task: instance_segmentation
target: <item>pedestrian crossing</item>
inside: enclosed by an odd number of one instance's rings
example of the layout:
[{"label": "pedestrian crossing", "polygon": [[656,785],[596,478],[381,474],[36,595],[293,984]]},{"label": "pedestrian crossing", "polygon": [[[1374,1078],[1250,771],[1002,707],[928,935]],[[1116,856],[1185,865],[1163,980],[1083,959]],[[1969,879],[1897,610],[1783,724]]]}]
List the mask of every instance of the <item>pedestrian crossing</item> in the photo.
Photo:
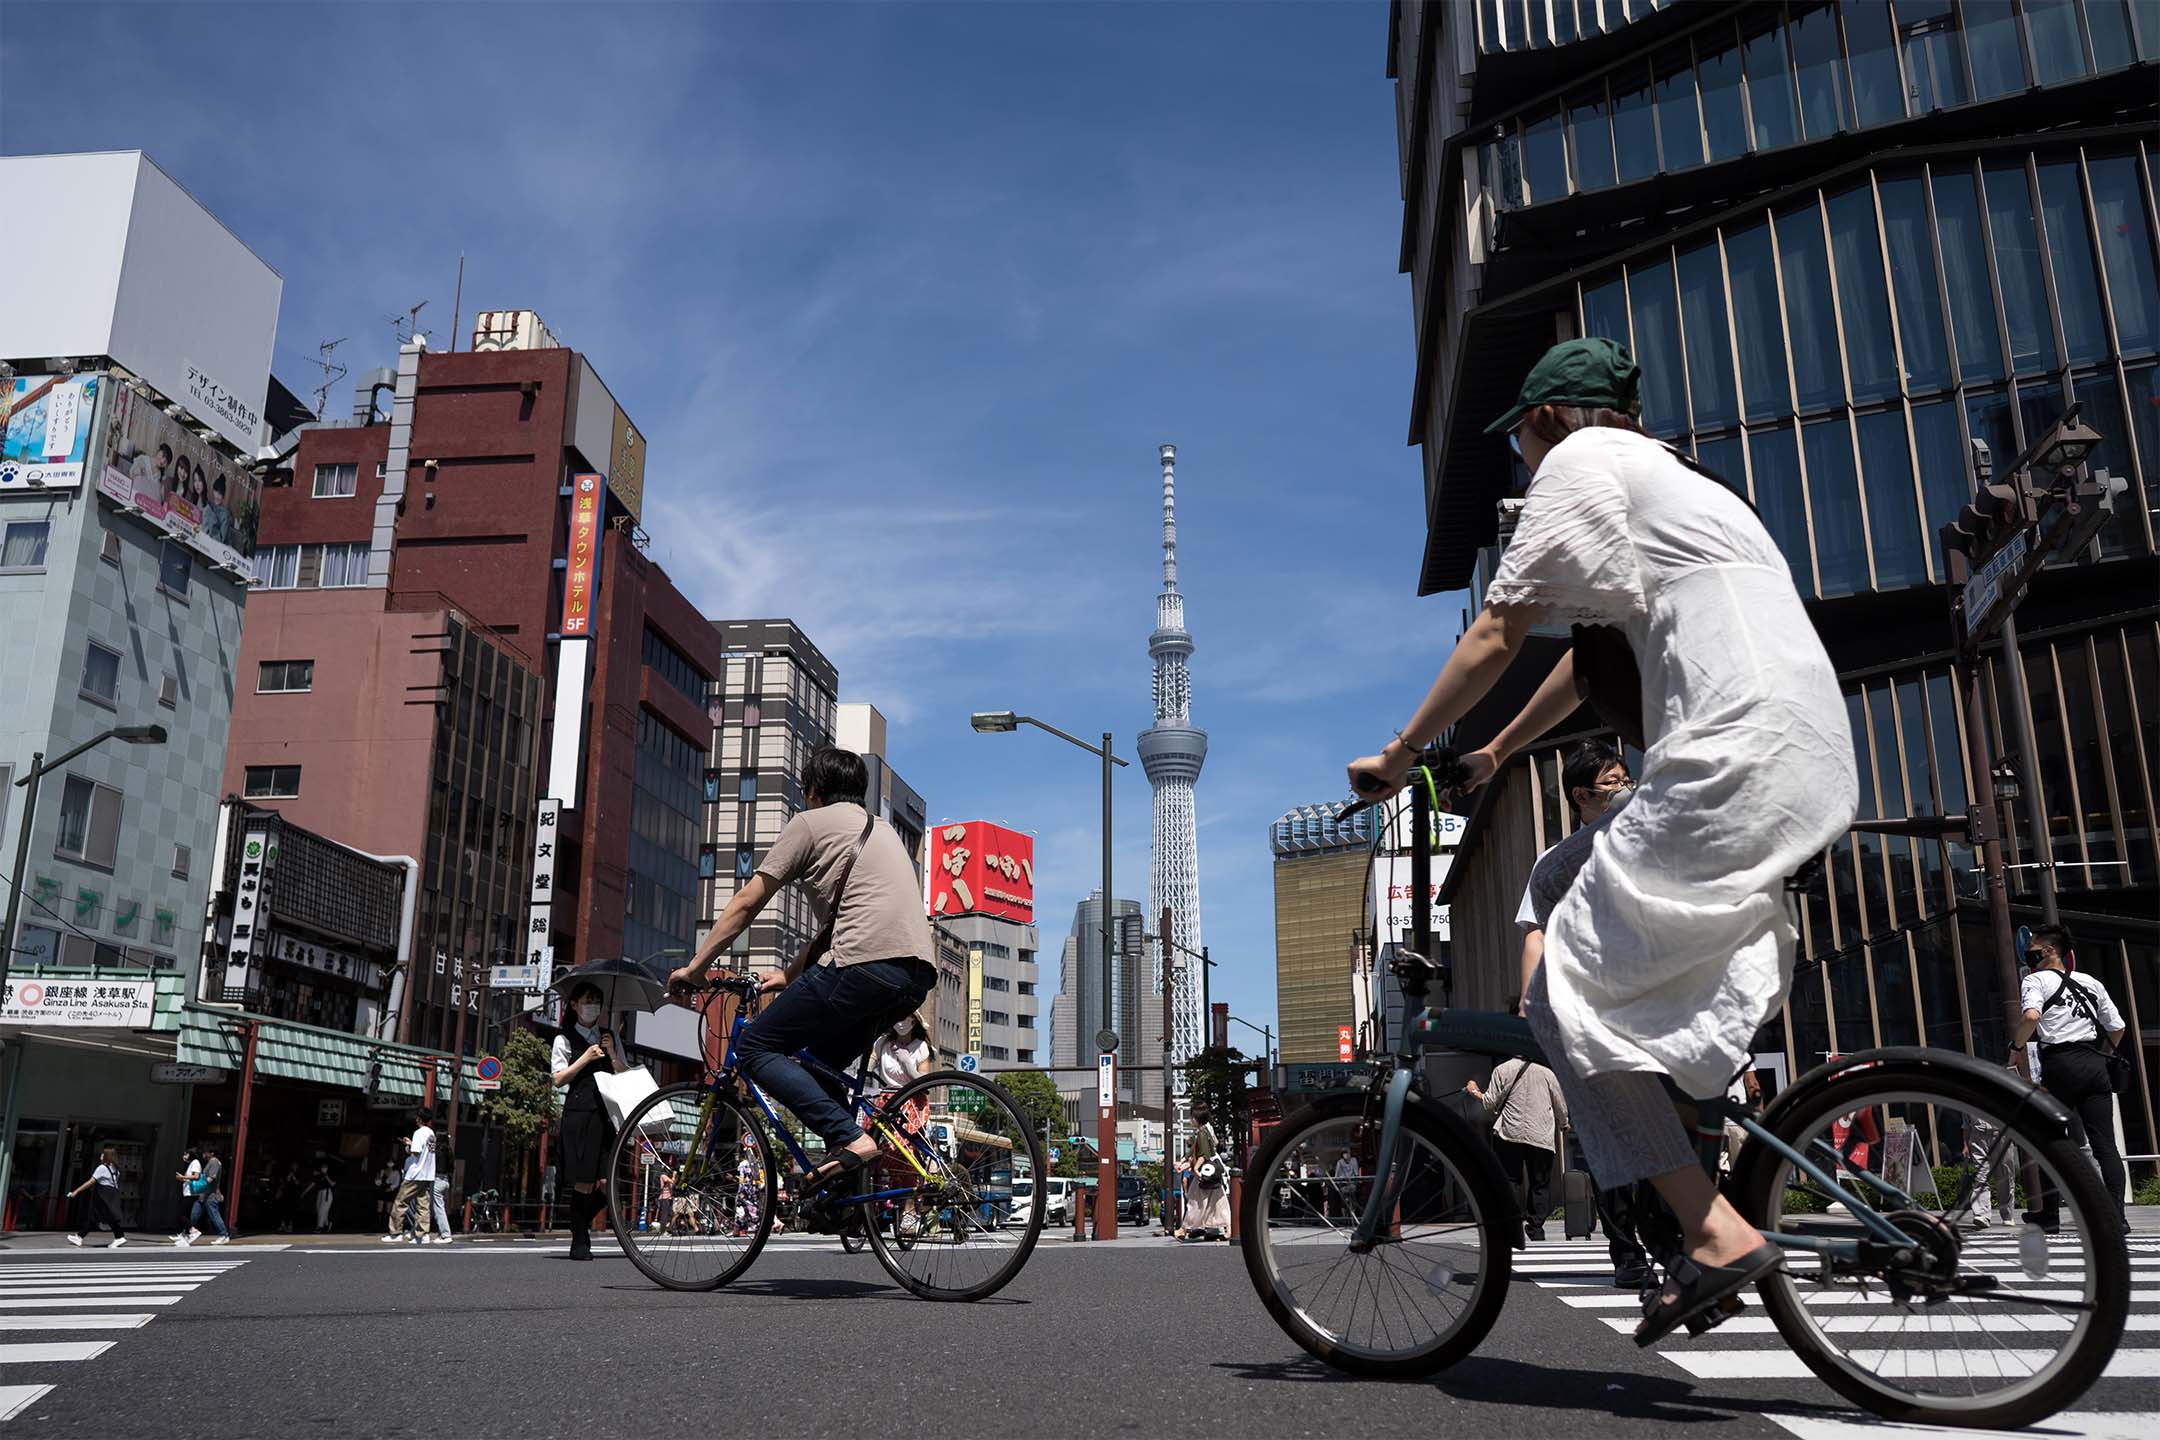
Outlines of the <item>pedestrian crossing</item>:
[{"label": "pedestrian crossing", "polygon": [[[80,1338],[99,1333],[138,1330],[193,1291],[248,1263],[248,1257],[208,1259],[150,1259],[140,1255],[111,1255],[110,1251],[60,1260],[12,1259],[0,1263],[0,1380],[18,1372],[15,1367],[80,1363],[98,1358],[118,1342],[117,1338]],[[0,1383],[0,1424],[19,1416],[56,1387],[53,1383]]]},{"label": "pedestrian crossing", "polygon": [[[1847,1348],[1888,1378],[1991,1381],[2031,1374],[2052,1361],[2061,1335],[2074,1328],[2073,1317],[1966,1296],[1927,1309],[1902,1310],[1880,1289],[1840,1288],[1802,1291],[1830,1342]],[[2160,1417],[2106,1405],[2115,1383],[2160,1380],[2160,1236],[2137,1235],[2130,1240],[2132,1306],[2121,1343],[2093,1391],[2047,1425],[2051,1436],[2109,1437],[2160,1434]],[[1751,1293],[1748,1311],[1700,1338],[1678,1333],[1652,1348],[1660,1359],[1699,1381],[1802,1380],[1812,1375]],[[1641,1315],[1637,1295],[1614,1288],[1611,1261],[1601,1238],[1536,1244],[1514,1256],[1514,1280],[1547,1291],[1567,1307],[1620,1335],[1631,1336]],[[2020,1246],[2033,1241],[2013,1228],[1972,1233],[1963,1244],[1961,1268],[1998,1276],[2021,1296],[2066,1301],[2085,1298],[2082,1249],[2067,1233],[2050,1241],[2045,1258]],[[1782,1417],[1778,1423],[1803,1440],[1835,1440],[1901,1429],[1861,1416],[1851,1419]],[[1858,1348],[1870,1336],[1884,1343],[1871,1353]],[[2149,1406],[2150,1386],[2133,1393]],[[1964,1433],[1929,1429],[1932,1436]]]}]

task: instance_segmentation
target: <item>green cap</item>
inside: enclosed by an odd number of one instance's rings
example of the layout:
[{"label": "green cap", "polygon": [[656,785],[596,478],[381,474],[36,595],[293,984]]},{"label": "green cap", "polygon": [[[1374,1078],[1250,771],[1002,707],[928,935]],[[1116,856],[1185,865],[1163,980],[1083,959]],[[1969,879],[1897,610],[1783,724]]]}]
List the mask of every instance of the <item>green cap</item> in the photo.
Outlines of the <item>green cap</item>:
[{"label": "green cap", "polygon": [[1554,346],[1537,362],[1524,382],[1516,404],[1484,430],[1488,435],[1512,429],[1526,411],[1543,404],[1600,407],[1635,415],[1639,407],[1639,368],[1623,345],[1601,336],[1564,341]]}]

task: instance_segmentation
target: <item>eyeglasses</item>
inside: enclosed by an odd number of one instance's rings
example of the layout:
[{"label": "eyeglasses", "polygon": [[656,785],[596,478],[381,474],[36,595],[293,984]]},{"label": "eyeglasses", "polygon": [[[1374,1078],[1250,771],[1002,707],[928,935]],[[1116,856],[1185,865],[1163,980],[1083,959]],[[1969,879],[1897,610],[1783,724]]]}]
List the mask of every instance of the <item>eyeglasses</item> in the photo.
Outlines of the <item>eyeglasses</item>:
[{"label": "eyeglasses", "polygon": [[1632,791],[1635,787],[1635,783],[1630,779],[1625,778],[1595,786],[1596,793],[1607,794],[1620,794]]}]

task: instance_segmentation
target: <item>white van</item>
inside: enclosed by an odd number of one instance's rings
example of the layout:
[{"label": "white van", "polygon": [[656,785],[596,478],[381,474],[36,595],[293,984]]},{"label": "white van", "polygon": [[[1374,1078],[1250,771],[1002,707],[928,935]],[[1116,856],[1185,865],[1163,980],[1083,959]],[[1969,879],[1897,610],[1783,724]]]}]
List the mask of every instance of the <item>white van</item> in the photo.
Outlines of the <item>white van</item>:
[{"label": "white van", "polygon": [[[1070,1178],[1051,1177],[1047,1181],[1045,1224],[1069,1224],[1071,1218],[1070,1207],[1074,1183]],[[1035,1181],[1021,1177],[1013,1182],[1013,1204],[1016,1211],[1023,1210],[1032,1203]]]}]

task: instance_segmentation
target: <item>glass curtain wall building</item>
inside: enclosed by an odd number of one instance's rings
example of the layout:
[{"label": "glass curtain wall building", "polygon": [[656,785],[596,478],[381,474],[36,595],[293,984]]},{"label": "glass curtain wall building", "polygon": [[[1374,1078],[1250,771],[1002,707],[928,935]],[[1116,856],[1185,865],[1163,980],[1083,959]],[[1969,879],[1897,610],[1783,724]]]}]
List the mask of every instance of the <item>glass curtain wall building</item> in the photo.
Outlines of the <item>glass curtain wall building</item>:
[{"label": "glass curtain wall building", "polygon": [[[1971,442],[1985,441],[2000,472],[2074,405],[2105,439],[2090,463],[2129,480],[2125,501],[2085,555],[2050,567],[2019,611],[2035,754],[2013,758],[2045,821],[2007,806],[2014,912],[2037,924],[2041,866],[2050,866],[2084,966],[2107,981],[2141,1043],[2124,1118],[2132,1153],[2160,1150],[2153,1103],[2160,1056],[2160,850],[2155,850],[2157,507],[2160,503],[2160,211],[2156,211],[2155,121],[2160,109],[2160,5],[2137,0],[1853,0],[1838,3],[1654,5],[1485,0],[1479,6],[1396,4],[1390,48],[1419,358],[1409,440],[1422,448],[1428,533],[1420,591],[1468,590],[1473,611],[1502,537],[1498,501],[1521,490],[1501,439],[1480,433],[1553,339],[1587,333],[1621,340],[1642,364],[1645,427],[1693,454],[1756,507],[1782,550],[1844,682],[1862,782],[1862,818],[1962,812],[1975,797],[1976,755],[1954,683],[1940,527],[1972,496]],[[1830,893],[1805,905],[1803,959],[1789,1005],[1760,1048],[1784,1050],[1795,1074],[1843,1050],[1922,1041],[2000,1056],[2004,1010],[1972,851],[1959,844],[1854,835],[1833,849]],[[1558,734],[1479,806],[1449,882],[1457,972],[1470,994],[1497,987],[1515,958],[1512,905],[1535,854],[1573,824],[1557,790]],[[1979,667],[1997,763],[2019,733],[1997,645]],[[1473,743],[1506,720],[1527,693],[1498,694],[1463,726]]]}]

